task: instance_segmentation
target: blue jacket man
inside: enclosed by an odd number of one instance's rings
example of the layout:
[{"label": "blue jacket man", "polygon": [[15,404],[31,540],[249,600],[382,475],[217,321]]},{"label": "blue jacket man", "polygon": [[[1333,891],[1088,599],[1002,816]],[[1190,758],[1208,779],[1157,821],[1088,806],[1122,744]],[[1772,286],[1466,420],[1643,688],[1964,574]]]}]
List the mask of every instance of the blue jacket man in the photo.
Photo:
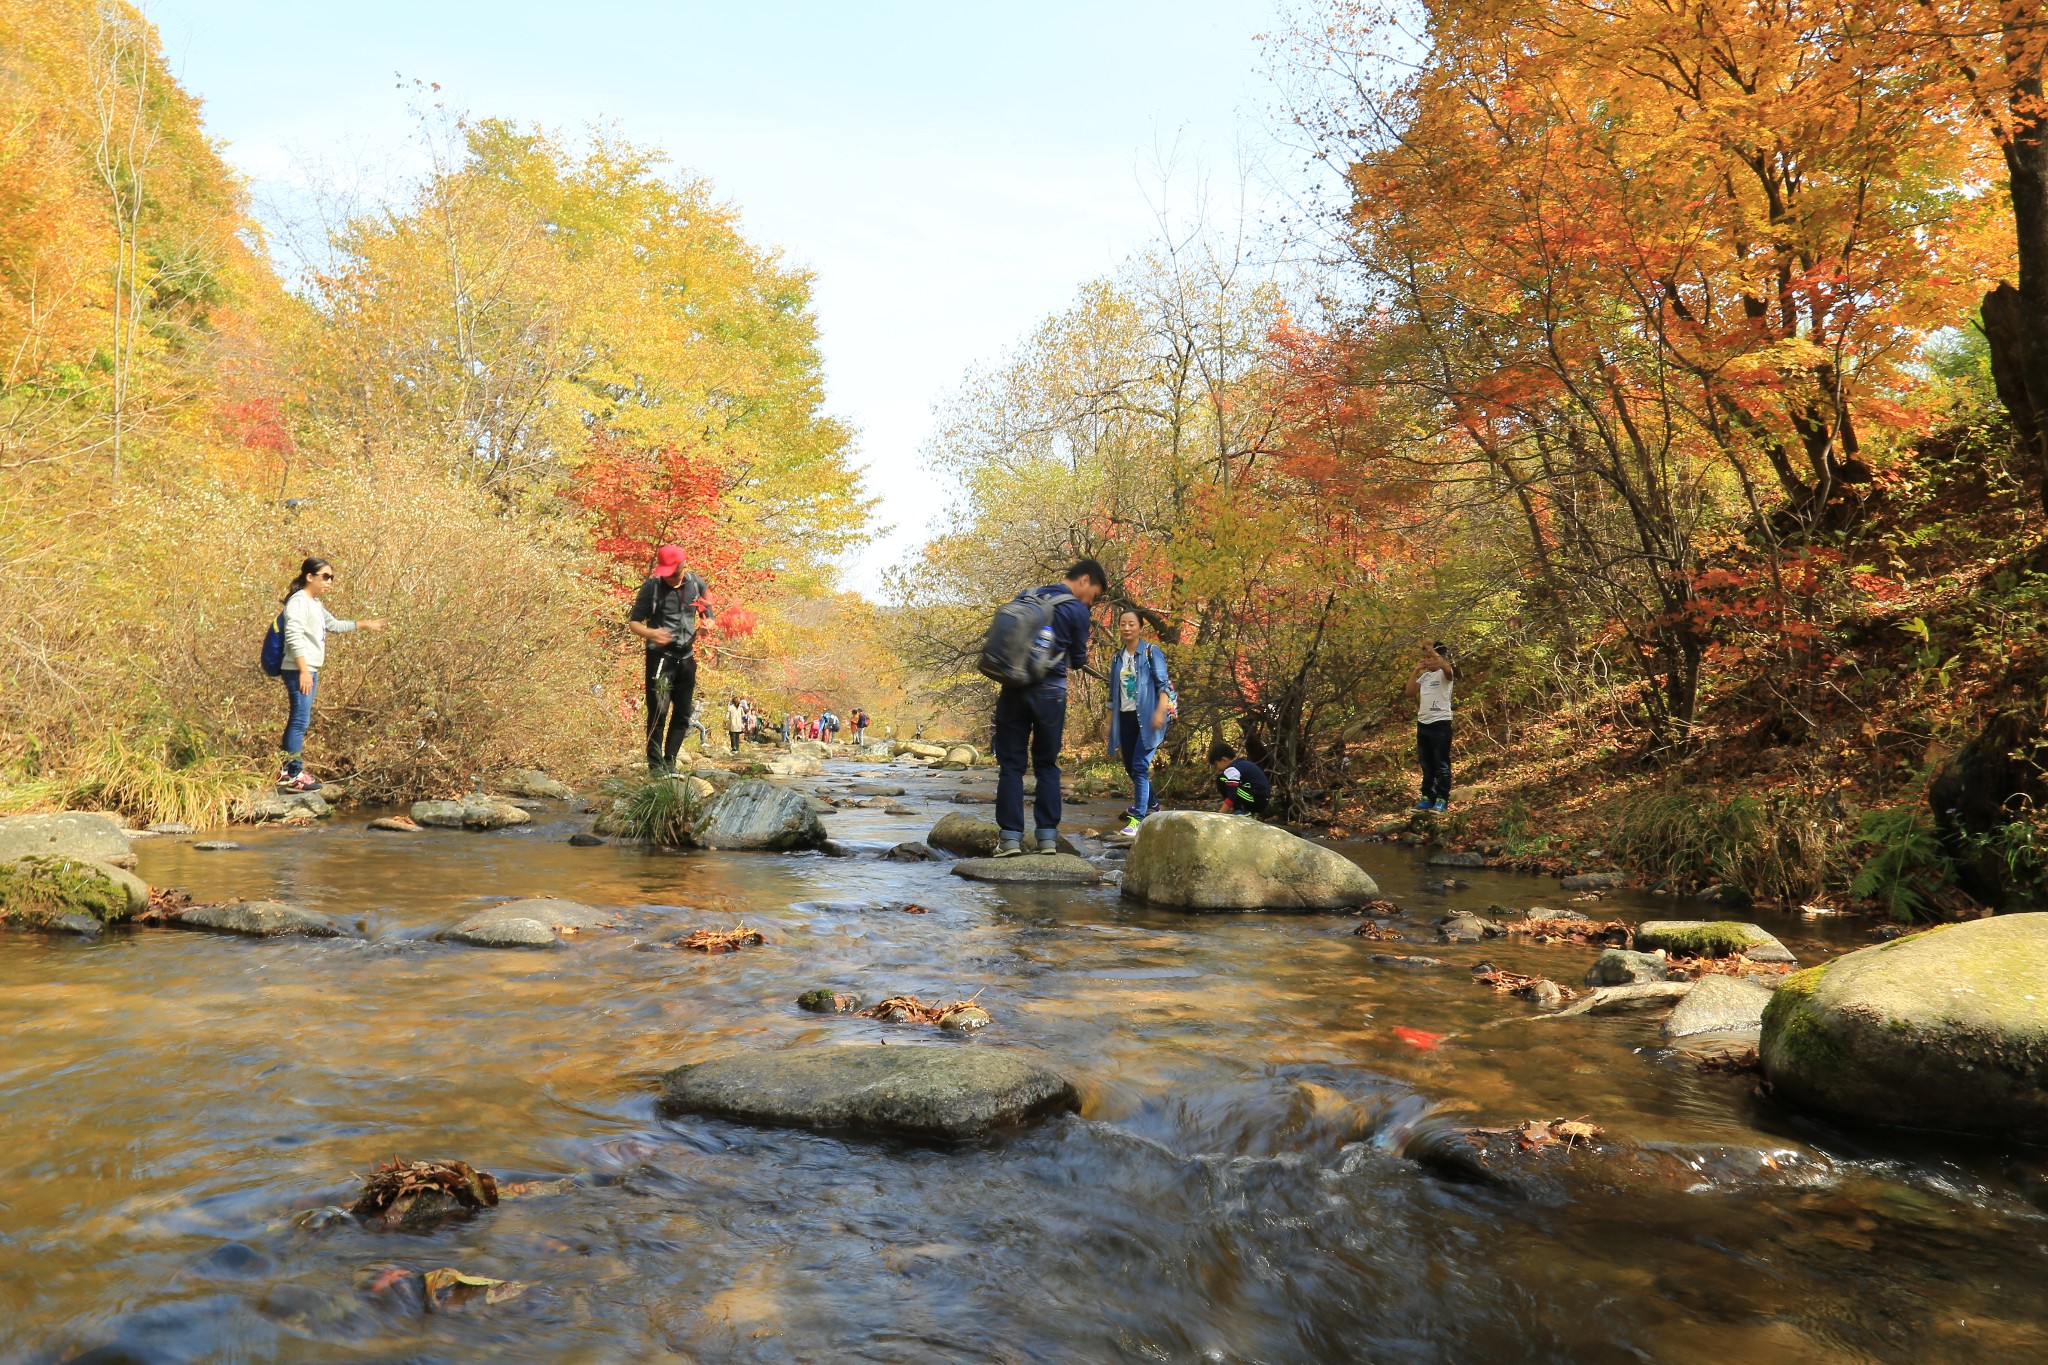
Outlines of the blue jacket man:
[{"label": "blue jacket man", "polygon": [[997,858],[1021,855],[1024,824],[1023,781],[1027,761],[1037,775],[1034,815],[1038,853],[1055,854],[1061,807],[1059,756],[1062,744],[1070,671],[1086,671],[1090,628],[1090,608],[1106,589],[1106,573],[1097,561],[1088,557],[1071,566],[1061,584],[1030,590],[1035,595],[1063,590],[1073,597],[1054,608],[1052,626],[1059,655],[1045,678],[1031,687],[1001,687],[994,712],[992,749],[999,767],[995,818],[1000,832]]}]

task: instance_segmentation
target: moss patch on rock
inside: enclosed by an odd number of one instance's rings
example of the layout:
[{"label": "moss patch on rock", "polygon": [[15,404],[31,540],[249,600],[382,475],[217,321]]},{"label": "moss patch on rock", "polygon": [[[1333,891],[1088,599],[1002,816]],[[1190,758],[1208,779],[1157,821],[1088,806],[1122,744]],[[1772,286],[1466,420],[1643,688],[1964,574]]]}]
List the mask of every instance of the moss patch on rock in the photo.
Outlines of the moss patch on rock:
[{"label": "moss patch on rock", "polygon": [[85,916],[101,925],[125,922],[135,910],[129,886],[110,869],[72,858],[33,856],[0,865],[0,922],[23,927],[67,929],[66,916]]},{"label": "moss patch on rock", "polygon": [[1649,946],[1661,948],[1671,955],[1724,959],[1771,938],[1747,923],[1732,921],[1715,921],[1692,924],[1668,923],[1658,926],[1653,934],[1639,934],[1639,940],[1653,939]]}]

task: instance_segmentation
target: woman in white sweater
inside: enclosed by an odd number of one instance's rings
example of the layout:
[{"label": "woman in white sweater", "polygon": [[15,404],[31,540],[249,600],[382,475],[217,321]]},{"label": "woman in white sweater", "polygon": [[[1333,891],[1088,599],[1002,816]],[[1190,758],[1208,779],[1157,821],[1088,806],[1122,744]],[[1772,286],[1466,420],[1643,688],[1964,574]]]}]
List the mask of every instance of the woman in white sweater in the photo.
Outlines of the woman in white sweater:
[{"label": "woman in white sweater", "polygon": [[280,786],[290,791],[310,791],[319,787],[319,782],[304,771],[300,756],[310,719],[327,633],[361,629],[378,630],[384,626],[383,619],[345,620],[336,618],[319,600],[334,586],[334,571],[327,560],[308,557],[288,592],[283,611],[283,678],[288,700],[288,716],[282,744],[286,757],[279,779]]}]

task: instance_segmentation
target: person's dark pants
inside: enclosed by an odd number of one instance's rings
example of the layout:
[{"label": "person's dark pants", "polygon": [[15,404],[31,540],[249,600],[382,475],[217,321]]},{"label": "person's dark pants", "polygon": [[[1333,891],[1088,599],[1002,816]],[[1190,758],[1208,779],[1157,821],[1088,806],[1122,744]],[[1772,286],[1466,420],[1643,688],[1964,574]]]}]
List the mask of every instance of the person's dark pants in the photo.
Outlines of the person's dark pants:
[{"label": "person's dark pants", "polygon": [[287,755],[283,774],[288,778],[297,776],[303,768],[300,755],[309,725],[318,679],[317,670],[313,672],[310,686],[301,690],[298,669],[289,665],[282,675],[288,702],[287,725],[280,745]]},{"label": "person's dark pants", "polygon": [[1062,742],[1067,698],[1064,686],[1050,687],[1042,684],[1031,688],[1002,688],[994,712],[992,747],[999,767],[996,797],[996,822],[1004,840],[1020,840],[1024,830],[1023,781],[1027,761],[1036,773],[1035,831],[1056,832],[1062,814],[1058,760]]},{"label": "person's dark pants", "polygon": [[742,731],[729,731],[730,750],[732,755],[740,754]]},{"label": "person's dark pants", "polygon": [[677,655],[665,652],[648,652],[645,664],[645,696],[647,735],[646,755],[650,769],[660,770],[674,767],[690,728],[689,719],[693,710],[697,665],[694,655]]},{"label": "person's dark pants", "polygon": [[1422,800],[1449,802],[1452,784],[1451,769],[1452,722],[1447,720],[1417,724],[1417,754],[1422,772]]},{"label": "person's dark pants", "polygon": [[1156,742],[1151,749],[1144,746],[1143,731],[1136,711],[1118,711],[1118,749],[1126,772],[1133,784],[1133,797],[1130,812],[1143,820],[1154,805],[1149,770],[1157,748]]}]

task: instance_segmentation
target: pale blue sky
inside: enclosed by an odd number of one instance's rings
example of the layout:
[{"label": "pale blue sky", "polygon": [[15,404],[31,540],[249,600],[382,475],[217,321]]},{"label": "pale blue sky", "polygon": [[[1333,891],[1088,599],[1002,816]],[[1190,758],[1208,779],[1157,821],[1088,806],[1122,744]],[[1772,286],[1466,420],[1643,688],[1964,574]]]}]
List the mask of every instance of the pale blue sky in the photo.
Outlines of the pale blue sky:
[{"label": "pale blue sky", "polygon": [[437,81],[452,108],[573,129],[602,119],[709,180],[742,211],[750,233],[815,271],[831,410],[860,428],[860,454],[894,534],[855,563],[847,585],[872,591],[874,574],[919,541],[945,496],[918,460],[933,405],[974,363],[988,360],[1151,237],[1159,155],[1176,149],[1182,193],[1203,167],[1234,192],[1241,155],[1271,160],[1259,34],[1277,26],[1274,0],[1045,0],[1026,6],[938,3],[716,5],[646,0],[573,6],[524,0],[374,0],[313,4],[276,0],[146,0],[176,73],[204,101],[208,125],[263,198],[320,164],[364,167],[372,187],[407,164],[413,127],[399,77]]}]

